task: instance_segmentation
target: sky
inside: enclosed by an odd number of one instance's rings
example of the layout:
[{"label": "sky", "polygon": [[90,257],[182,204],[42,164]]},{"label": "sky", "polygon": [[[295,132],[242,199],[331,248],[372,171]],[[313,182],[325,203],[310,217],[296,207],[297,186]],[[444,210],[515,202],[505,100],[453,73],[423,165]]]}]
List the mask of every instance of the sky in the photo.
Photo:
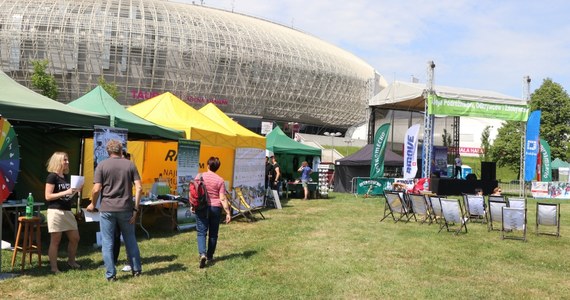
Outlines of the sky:
[{"label": "sky", "polygon": [[570,24],[567,20],[570,13],[570,1],[562,0],[537,1],[519,0],[494,1],[490,0],[441,0],[437,1],[415,0],[356,0],[352,1],[324,0],[193,0],[173,0],[177,2],[195,3],[257,17],[288,26],[312,35],[352,53],[362,59],[383,75],[388,83],[395,81],[411,81],[412,76],[424,84],[427,80],[427,63],[433,60],[435,64],[434,85],[439,85],[493,91],[523,99],[524,75],[531,78],[530,92],[538,88],[546,77],[562,85],[566,91],[570,86]]}]

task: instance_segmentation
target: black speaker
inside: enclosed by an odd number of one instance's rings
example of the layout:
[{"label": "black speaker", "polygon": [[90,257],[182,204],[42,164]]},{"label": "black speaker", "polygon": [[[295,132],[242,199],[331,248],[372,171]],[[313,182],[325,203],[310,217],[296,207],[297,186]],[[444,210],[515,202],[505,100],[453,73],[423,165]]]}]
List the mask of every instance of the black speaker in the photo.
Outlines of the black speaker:
[{"label": "black speaker", "polygon": [[496,163],[494,162],[481,162],[481,180],[488,180],[492,181],[496,180]]}]

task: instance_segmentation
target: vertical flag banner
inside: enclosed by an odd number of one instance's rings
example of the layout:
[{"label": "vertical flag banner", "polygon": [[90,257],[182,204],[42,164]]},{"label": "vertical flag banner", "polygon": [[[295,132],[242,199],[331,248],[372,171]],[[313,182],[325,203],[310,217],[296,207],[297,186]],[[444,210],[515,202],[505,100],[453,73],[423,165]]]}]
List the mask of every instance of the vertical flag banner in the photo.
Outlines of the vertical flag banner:
[{"label": "vertical flag banner", "polygon": [[525,160],[524,181],[531,181],[534,179],[536,172],[537,159],[539,151],[539,139],[540,123],[541,111],[539,110],[532,111],[528,119],[526,128],[525,153]]},{"label": "vertical flag banner", "polygon": [[404,168],[403,176],[405,179],[414,178],[417,172],[417,152],[418,134],[420,126],[421,125],[417,124],[410,127],[407,131],[404,140]]},{"label": "vertical flag banner", "polygon": [[550,149],[549,145],[546,140],[542,139],[540,139],[540,143],[541,163],[542,167],[541,168],[541,172],[542,176],[541,181],[546,182],[552,182],[551,162]]},{"label": "vertical flag banner", "polygon": [[383,177],[384,171],[384,161],[385,151],[390,125],[389,123],[385,123],[379,127],[375,135],[373,149],[371,165],[370,176],[372,178],[379,178]]}]

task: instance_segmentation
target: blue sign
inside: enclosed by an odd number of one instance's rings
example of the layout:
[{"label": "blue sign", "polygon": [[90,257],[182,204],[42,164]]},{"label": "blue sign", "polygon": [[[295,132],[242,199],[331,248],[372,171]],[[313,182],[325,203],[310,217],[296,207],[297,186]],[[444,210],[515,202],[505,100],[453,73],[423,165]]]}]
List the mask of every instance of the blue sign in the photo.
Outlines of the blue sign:
[{"label": "blue sign", "polygon": [[532,111],[528,119],[526,129],[525,152],[525,160],[524,181],[531,181],[535,178],[536,172],[537,160],[540,148],[539,136],[541,111],[539,110]]}]

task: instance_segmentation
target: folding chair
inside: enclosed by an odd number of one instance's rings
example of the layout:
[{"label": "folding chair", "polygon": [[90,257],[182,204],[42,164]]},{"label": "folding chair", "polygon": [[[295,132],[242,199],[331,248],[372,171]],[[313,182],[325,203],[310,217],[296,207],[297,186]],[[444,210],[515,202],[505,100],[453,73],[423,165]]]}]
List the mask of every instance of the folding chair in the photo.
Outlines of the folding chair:
[{"label": "folding chair", "polygon": [[431,210],[432,218],[435,222],[439,224],[443,216],[441,206],[440,199],[446,199],[435,196],[430,196],[429,198],[429,202]]},{"label": "folding chair", "polygon": [[[502,216],[503,220],[502,224],[501,237],[503,239],[518,239],[526,242],[526,209],[522,208],[516,208],[504,206],[502,208]],[[517,234],[517,232],[522,232],[522,236]]]},{"label": "folding chair", "polygon": [[[402,198],[400,193],[396,192],[385,192],[386,205],[383,218],[379,221],[382,221],[390,215],[391,215],[394,221],[397,222],[405,217],[407,223],[411,217],[409,214],[403,199]],[[395,214],[399,215],[397,218]]]},{"label": "folding chair", "polygon": [[507,202],[506,201],[504,196],[494,195],[489,195],[488,198],[488,200],[499,201]]},{"label": "folding chair", "polygon": [[[537,202],[536,213],[536,235],[542,234],[547,235],[553,235],[560,238],[560,203],[543,203]],[[555,232],[539,232],[539,225],[548,226],[555,226],[556,230]]]},{"label": "folding chair", "polygon": [[526,209],[526,199],[524,198],[509,198],[511,197],[507,198],[508,207],[517,208],[521,208]]},{"label": "folding chair", "polygon": [[234,188],[237,198],[238,198],[245,209],[249,211],[253,214],[254,213],[259,213],[263,220],[265,218],[261,211],[264,208],[261,206],[255,206],[255,207],[251,205],[251,200],[250,198],[248,202],[245,197],[242,189],[238,187]]},{"label": "folding chair", "polygon": [[[459,233],[464,229],[465,233],[467,233],[467,222],[468,218],[465,213],[461,206],[461,201],[458,199],[440,199],[441,207],[443,218],[443,224],[441,224],[439,232],[445,227],[449,233],[450,232],[453,231],[456,236]],[[455,225],[459,225],[459,228],[455,230],[451,230],[450,227]]]},{"label": "folding chair", "polygon": [[433,222],[432,221],[432,217],[430,213],[428,201],[425,195],[417,194],[408,194],[412,207],[414,218],[417,223],[417,216],[424,216],[421,220],[421,224],[422,224],[429,220],[429,223]]},{"label": "folding chair", "polygon": [[477,195],[463,194],[464,206],[466,211],[466,215],[468,216],[470,221],[481,221],[481,223],[487,223],[487,214],[486,216],[484,197],[481,195]]},{"label": "folding chair", "polygon": [[232,195],[228,193],[226,193],[226,197],[230,206],[231,210],[232,210],[236,213],[232,213],[232,219],[237,217],[242,216],[249,222],[254,221],[257,219],[253,216],[252,212],[243,207],[240,202],[237,198],[232,197]]},{"label": "folding chair", "polygon": [[503,222],[502,217],[502,207],[506,207],[507,206],[507,202],[498,200],[489,199],[488,202],[488,211],[487,209],[488,217],[488,231],[496,230],[500,230],[494,228],[494,223],[500,222],[502,223]]}]

